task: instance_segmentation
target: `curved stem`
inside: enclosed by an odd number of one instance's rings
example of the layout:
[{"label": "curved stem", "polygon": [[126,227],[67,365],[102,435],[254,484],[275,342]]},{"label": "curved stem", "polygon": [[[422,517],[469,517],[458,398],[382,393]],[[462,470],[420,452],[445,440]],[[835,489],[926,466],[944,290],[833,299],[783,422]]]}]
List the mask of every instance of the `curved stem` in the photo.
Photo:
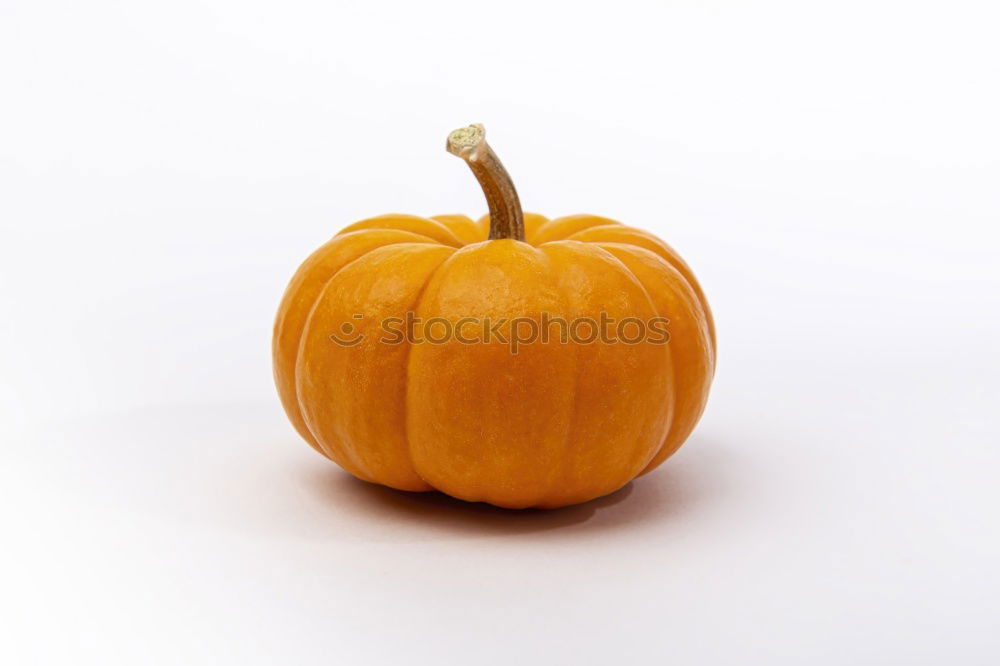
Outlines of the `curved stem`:
[{"label": "curved stem", "polygon": [[480,184],[488,203],[490,218],[489,240],[512,239],[524,242],[525,237],[522,211],[517,193],[510,177],[497,156],[486,142],[484,127],[478,123],[465,128],[455,130],[449,134],[446,147],[449,152],[465,160]]}]

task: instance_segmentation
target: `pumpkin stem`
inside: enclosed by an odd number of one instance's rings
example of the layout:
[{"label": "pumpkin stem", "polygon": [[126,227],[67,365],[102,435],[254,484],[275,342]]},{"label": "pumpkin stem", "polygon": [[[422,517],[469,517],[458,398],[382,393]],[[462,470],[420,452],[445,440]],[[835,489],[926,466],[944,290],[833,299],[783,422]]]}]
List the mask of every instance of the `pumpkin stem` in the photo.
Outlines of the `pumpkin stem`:
[{"label": "pumpkin stem", "polygon": [[480,184],[488,203],[490,218],[489,240],[504,239],[525,240],[523,214],[517,193],[510,177],[497,156],[486,142],[484,127],[480,124],[475,124],[465,128],[457,129],[449,134],[446,147],[449,152],[465,160]]}]

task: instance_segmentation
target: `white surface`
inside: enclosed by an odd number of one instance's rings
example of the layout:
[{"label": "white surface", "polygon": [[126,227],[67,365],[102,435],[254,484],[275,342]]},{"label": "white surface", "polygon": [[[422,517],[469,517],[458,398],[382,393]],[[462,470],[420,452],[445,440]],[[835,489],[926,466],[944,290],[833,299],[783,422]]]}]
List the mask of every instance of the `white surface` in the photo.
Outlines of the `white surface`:
[{"label": "white surface", "polygon": [[[563,6],[513,2],[490,12],[473,3],[5,2],[0,9],[0,226],[0,343],[0,523],[0,661],[7,663],[583,663],[929,663],[995,664],[1000,657],[998,434],[1000,149],[998,11],[989,2],[691,2]],[[270,318],[296,264],[343,224],[386,211],[480,214],[486,208],[466,168],[442,149],[448,130],[481,121],[517,182],[526,209],[553,215],[592,211],[652,230],[679,248],[697,270],[718,316],[720,363],[709,411],[690,442],[666,467],[604,500],[552,513],[514,513],[377,489],[352,480],[310,451],[285,421],[270,383]]]}]

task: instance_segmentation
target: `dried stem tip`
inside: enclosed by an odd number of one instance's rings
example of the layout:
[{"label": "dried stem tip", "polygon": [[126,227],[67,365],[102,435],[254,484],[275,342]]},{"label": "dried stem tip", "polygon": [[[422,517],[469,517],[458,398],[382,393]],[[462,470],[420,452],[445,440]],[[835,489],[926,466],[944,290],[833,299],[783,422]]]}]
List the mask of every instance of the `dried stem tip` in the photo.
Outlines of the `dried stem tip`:
[{"label": "dried stem tip", "polygon": [[455,130],[449,134],[446,145],[448,151],[466,161],[479,183],[487,200],[490,216],[490,228],[489,239],[511,239],[524,241],[523,215],[516,190],[509,175],[496,155],[485,140],[485,128],[480,124],[475,124],[468,127]]},{"label": "dried stem tip", "polygon": [[468,127],[454,130],[449,135],[447,141],[447,150],[451,153],[464,159],[475,159],[471,153],[479,146],[485,142],[485,132],[484,127],[480,124],[475,124]]}]

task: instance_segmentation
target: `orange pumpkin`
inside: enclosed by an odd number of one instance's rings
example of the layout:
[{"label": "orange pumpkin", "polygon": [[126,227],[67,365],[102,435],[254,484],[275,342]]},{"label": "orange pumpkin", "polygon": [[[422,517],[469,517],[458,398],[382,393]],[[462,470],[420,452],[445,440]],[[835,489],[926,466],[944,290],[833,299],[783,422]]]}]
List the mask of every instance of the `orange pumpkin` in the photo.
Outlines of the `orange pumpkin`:
[{"label": "orange pumpkin", "polygon": [[[273,339],[274,376],[283,405],[295,428],[315,449],[360,479],[407,491],[441,491],[457,498],[513,508],[565,506],[608,494],[659,465],[680,447],[697,423],[705,405],[715,365],[714,326],[706,299],[689,267],[672,248],[652,234],[594,215],[575,215],[553,219],[522,212],[510,178],[486,142],[482,126],[475,125],[450,134],[447,149],[467,161],[486,194],[490,214],[476,222],[460,214],[426,218],[393,213],[351,224],[310,256],[295,273],[278,310]],[[645,322],[667,317],[669,339],[588,340],[582,335],[566,335],[563,323],[613,321]],[[531,321],[546,322],[554,329],[547,339],[531,335]],[[525,338],[516,350],[509,340]]]}]

